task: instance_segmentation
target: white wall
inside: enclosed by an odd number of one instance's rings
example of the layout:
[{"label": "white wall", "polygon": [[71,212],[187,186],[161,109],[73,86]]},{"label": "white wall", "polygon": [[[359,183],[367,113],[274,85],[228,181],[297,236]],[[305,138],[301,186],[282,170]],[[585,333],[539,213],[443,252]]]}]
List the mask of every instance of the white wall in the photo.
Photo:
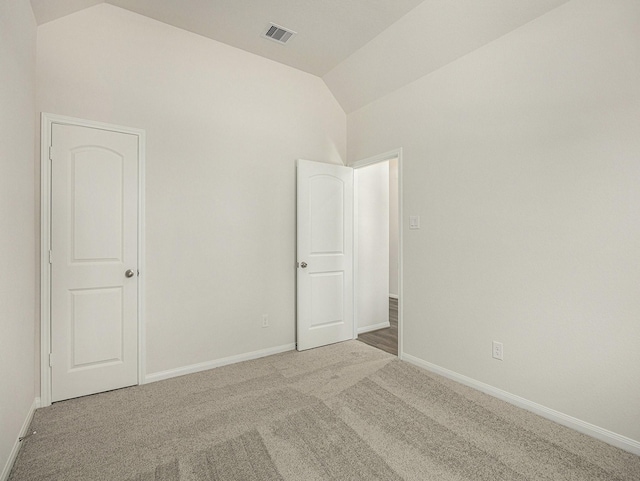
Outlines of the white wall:
[{"label": "white wall", "polygon": [[396,297],[399,295],[399,288],[398,284],[399,276],[399,198],[398,159],[396,158],[389,161],[389,294]]},{"label": "white wall", "polygon": [[[348,116],[349,162],[403,147],[404,215],[421,215],[421,229],[404,231],[404,347],[405,353],[640,442],[640,243],[640,3],[635,0],[574,0],[435,72],[363,108]],[[504,342],[504,362],[491,359],[491,340]]]},{"label": "white wall", "polygon": [[357,237],[358,247],[356,295],[356,304],[357,326],[360,333],[389,326],[389,165],[389,161],[384,161],[354,170],[354,177],[356,184],[357,220]]},{"label": "white wall", "polygon": [[0,5],[0,303],[0,479],[8,465],[23,424],[27,419],[35,398],[34,342],[36,287],[36,213],[34,204],[36,187],[34,149],[35,127],[34,103],[35,85],[35,58],[36,26],[28,0],[3,0]]},{"label": "white wall", "polygon": [[[38,27],[38,110],[147,129],[146,193],[146,243],[147,373],[154,373],[255,351],[289,345],[294,342],[295,260],[295,159],[301,158],[342,164],[346,151],[346,116],[321,80],[297,70],[104,3]],[[269,314],[271,327],[262,329],[262,314]]]}]

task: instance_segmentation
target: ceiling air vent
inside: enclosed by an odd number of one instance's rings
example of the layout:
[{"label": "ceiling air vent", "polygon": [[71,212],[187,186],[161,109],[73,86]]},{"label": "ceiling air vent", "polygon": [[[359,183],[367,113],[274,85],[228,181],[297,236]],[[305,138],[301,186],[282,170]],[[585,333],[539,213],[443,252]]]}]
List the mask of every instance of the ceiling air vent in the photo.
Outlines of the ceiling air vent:
[{"label": "ceiling air vent", "polygon": [[297,32],[292,31],[278,25],[271,23],[267,28],[263,36],[264,37],[279,43],[284,44],[294,36]]}]

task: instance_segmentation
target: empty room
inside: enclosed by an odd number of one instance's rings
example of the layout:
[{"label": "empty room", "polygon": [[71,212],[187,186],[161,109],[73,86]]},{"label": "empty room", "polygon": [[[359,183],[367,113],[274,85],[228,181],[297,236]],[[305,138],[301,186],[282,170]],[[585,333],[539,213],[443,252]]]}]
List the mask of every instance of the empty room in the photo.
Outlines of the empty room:
[{"label": "empty room", "polygon": [[439,480],[640,480],[640,2],[635,0],[0,0],[0,481],[107,480]]}]

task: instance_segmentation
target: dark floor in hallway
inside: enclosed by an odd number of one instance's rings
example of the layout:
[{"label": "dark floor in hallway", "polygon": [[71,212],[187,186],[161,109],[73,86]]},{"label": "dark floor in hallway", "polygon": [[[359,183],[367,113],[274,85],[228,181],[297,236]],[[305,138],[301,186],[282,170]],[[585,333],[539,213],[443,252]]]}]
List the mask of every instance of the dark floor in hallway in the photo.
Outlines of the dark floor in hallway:
[{"label": "dark floor in hallway", "polygon": [[394,355],[398,355],[398,299],[389,298],[389,315],[390,327],[364,333],[358,335],[358,340],[372,346]]}]

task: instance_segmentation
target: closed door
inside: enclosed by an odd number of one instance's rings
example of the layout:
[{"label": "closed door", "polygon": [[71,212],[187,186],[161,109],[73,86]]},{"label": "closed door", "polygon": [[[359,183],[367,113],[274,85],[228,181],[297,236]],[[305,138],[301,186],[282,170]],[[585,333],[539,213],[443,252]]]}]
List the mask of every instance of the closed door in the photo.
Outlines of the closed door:
[{"label": "closed door", "polygon": [[137,136],[108,130],[53,123],[52,127],[51,168],[51,375],[52,402],[137,384],[138,360],[138,236],[138,179],[139,149]]},{"label": "closed door", "polygon": [[299,160],[297,170],[297,350],[304,350],[354,338],[353,297],[353,169],[344,166]]}]

